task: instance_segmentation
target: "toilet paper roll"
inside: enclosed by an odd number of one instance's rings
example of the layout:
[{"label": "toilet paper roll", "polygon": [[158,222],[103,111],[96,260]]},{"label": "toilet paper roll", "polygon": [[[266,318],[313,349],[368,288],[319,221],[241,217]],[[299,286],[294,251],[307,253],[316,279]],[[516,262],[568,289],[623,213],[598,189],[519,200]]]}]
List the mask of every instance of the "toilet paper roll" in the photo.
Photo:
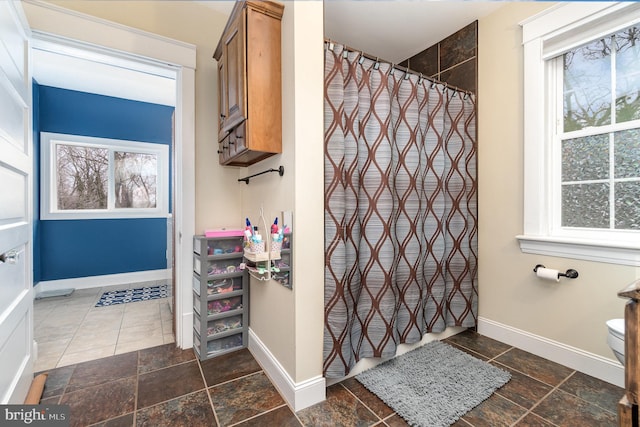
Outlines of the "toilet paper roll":
[{"label": "toilet paper roll", "polygon": [[559,275],[558,277],[559,272],[558,270],[540,267],[538,267],[536,271],[536,273],[537,277],[545,280],[549,280],[557,282],[559,282]]}]

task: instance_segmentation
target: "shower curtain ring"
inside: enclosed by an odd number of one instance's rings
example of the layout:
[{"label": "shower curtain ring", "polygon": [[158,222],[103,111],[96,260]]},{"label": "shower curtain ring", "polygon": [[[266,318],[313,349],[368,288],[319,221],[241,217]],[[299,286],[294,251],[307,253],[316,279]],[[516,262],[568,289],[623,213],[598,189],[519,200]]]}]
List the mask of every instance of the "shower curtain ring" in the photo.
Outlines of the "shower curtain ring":
[{"label": "shower curtain ring", "polygon": [[376,62],[374,64],[373,68],[374,70],[378,70],[380,65],[379,60],[379,59],[380,58],[376,57]]},{"label": "shower curtain ring", "polygon": [[423,74],[421,72],[418,79],[418,82],[419,86],[422,82],[423,78]]}]

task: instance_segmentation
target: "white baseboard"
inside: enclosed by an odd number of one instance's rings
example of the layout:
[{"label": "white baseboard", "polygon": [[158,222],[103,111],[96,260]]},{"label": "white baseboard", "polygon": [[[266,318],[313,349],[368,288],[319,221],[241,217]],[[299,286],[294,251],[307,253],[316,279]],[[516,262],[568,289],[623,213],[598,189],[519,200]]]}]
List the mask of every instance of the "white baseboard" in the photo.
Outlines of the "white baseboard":
[{"label": "white baseboard", "polygon": [[50,290],[58,290],[71,288],[76,289],[85,289],[118,285],[122,285],[132,283],[161,280],[166,280],[171,278],[171,269],[162,269],[160,270],[154,270],[135,272],[105,275],[46,281],[39,282],[34,289],[36,295],[39,292]]},{"label": "white baseboard", "polygon": [[606,358],[589,352],[518,329],[479,316],[478,323],[478,333],[552,361],[618,386],[624,387],[624,367],[615,360]]},{"label": "white baseboard", "polygon": [[270,379],[289,405],[295,412],[323,401],[326,399],[326,389],[324,377],[320,376],[309,379],[296,384],[286,371],[265,345],[249,327],[249,339],[248,346],[250,351]]}]

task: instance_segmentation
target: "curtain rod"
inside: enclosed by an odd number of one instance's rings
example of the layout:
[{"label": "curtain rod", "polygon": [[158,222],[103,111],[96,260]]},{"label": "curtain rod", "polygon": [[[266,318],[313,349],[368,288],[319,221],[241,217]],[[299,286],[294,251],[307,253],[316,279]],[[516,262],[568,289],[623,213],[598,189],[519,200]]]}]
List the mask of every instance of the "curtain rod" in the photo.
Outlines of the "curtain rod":
[{"label": "curtain rod", "polygon": [[341,43],[335,42],[330,39],[325,38],[324,42],[326,46],[328,44],[329,49],[333,50],[333,44],[339,44],[343,46],[345,50],[358,53],[363,57],[379,63],[383,62],[391,65],[391,70],[395,69],[409,74],[416,75],[435,84],[439,84],[458,92],[475,97],[475,93],[471,91],[460,88],[432,77],[425,76],[421,73],[410,69],[410,68],[399,65],[364,52],[360,49],[356,49]]}]

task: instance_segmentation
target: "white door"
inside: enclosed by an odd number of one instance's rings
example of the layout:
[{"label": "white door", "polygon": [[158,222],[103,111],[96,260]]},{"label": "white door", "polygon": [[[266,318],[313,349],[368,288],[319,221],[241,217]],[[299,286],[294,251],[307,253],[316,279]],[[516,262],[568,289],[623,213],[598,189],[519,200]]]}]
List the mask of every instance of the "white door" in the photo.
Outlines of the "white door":
[{"label": "white door", "polygon": [[30,32],[19,1],[2,1],[0,3],[0,368],[0,404],[11,403],[23,403],[33,377],[33,298],[31,262],[32,211],[31,188],[32,155],[31,126],[31,79],[29,69],[29,40]]}]

